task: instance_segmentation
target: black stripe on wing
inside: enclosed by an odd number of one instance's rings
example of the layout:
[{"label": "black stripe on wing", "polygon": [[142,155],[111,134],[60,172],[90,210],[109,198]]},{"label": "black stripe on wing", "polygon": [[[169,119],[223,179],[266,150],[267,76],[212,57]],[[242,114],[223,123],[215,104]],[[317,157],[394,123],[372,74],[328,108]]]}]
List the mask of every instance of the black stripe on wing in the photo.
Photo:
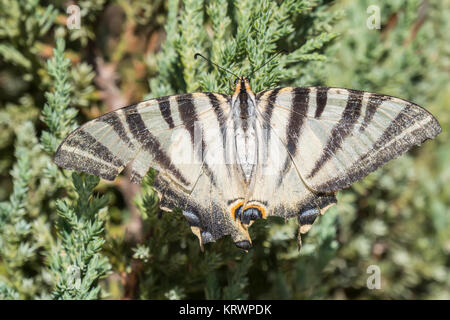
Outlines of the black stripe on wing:
[{"label": "black stripe on wing", "polygon": [[172,162],[170,158],[162,148],[160,143],[156,137],[151,134],[150,130],[146,126],[136,106],[136,105],[127,108],[125,112],[126,121],[131,132],[133,136],[141,145],[143,149],[147,151],[154,156],[155,161],[164,169],[168,170],[175,177],[181,182],[187,186],[191,184],[176,167]]},{"label": "black stripe on wing", "polygon": [[105,146],[98,140],[90,134],[82,129],[77,131],[77,134],[67,141],[66,142],[66,146],[72,147],[75,149],[81,150],[90,154],[94,157],[109,163],[117,168],[122,167],[126,165],[118,158]]},{"label": "black stripe on wing", "polygon": [[292,160],[291,157],[294,157],[297,152],[298,140],[301,134],[301,130],[303,125],[305,121],[305,116],[308,111],[309,103],[310,87],[295,87],[292,92],[293,95],[292,100],[292,105],[290,110],[288,126],[287,125],[286,132],[287,146],[288,154],[285,159],[283,167],[282,172],[278,180],[278,186],[280,186],[283,180],[285,175],[289,168]]},{"label": "black stripe on wing", "polygon": [[60,149],[56,153],[54,158],[54,162],[59,166],[65,169],[74,170],[87,173],[98,176],[104,179],[111,181],[119,174],[122,169],[102,162],[92,158],[77,154],[67,150]]},{"label": "black stripe on wing", "polygon": [[134,147],[132,143],[127,134],[127,130],[124,126],[122,122],[117,113],[118,112],[110,112],[96,119],[95,121],[100,122],[104,122],[111,126],[115,132],[125,144],[127,144],[129,147],[134,149]]},{"label": "black stripe on wing", "polygon": [[[265,142],[268,147],[270,140],[271,132],[271,128],[270,124],[277,97],[279,92],[282,88],[277,88],[270,91],[265,91],[264,93],[268,92],[267,104],[266,105],[264,112],[262,116],[265,121],[263,125],[263,128],[266,135],[265,139],[267,140]],[[258,93],[257,99],[259,99],[263,95],[259,94]]]},{"label": "black stripe on wing", "polygon": [[389,96],[374,93],[370,93],[369,100],[366,107],[366,110],[362,124],[359,129],[359,133],[363,133],[371,122],[376,113],[378,109],[384,101],[390,100]]},{"label": "black stripe on wing", "polygon": [[316,87],[316,105],[315,116],[314,116],[316,119],[320,117],[323,112],[325,108],[327,103],[328,91],[329,87]]},{"label": "black stripe on wing", "polygon": [[[195,97],[191,94],[183,95],[183,100],[180,100],[177,98],[179,114],[182,121],[185,127],[188,131],[190,135],[193,148],[201,153],[197,155],[198,159],[202,162],[202,168],[210,179],[212,184],[216,187],[216,179],[214,174],[207,164],[204,160],[204,152],[206,152],[206,145],[205,145],[203,128],[201,126],[201,141],[195,141],[195,123],[200,124],[197,111],[196,110],[194,102]],[[201,148],[199,148],[194,144],[201,143]]]},{"label": "black stripe on wing", "polygon": [[324,148],[321,156],[316,162],[314,167],[309,174],[307,178],[311,178],[315,176],[318,171],[322,168],[325,163],[331,159],[340,148],[346,137],[351,133],[361,114],[362,102],[364,93],[363,91],[351,90],[349,88],[348,92],[347,103],[341,118],[337,124],[331,131],[327,142]]},{"label": "black stripe on wing", "polygon": [[168,101],[167,97],[162,97],[164,98],[156,98],[157,102],[158,100],[158,105],[162,116],[166,122],[168,124],[169,128],[173,129],[175,127],[171,112],[171,108],[169,100]]},{"label": "black stripe on wing", "polygon": [[[353,183],[361,179],[377,169],[387,162],[401,155],[415,145],[419,145],[425,141],[433,138],[441,132],[441,127],[435,118],[424,109],[411,103],[404,108],[395,118],[369,150],[356,161],[353,165],[346,169],[346,174],[330,180],[320,185],[314,187],[315,190],[322,192],[330,192],[339,190],[348,187]],[[405,133],[411,126],[420,122],[423,122],[416,130]],[[426,118],[429,120],[423,123]]]},{"label": "black stripe on wing", "polygon": [[222,138],[223,154],[224,159],[226,159],[226,151],[227,133],[226,120],[218,98],[216,94],[208,92],[204,93],[208,98],[211,104],[216,115],[219,126],[221,137]]}]

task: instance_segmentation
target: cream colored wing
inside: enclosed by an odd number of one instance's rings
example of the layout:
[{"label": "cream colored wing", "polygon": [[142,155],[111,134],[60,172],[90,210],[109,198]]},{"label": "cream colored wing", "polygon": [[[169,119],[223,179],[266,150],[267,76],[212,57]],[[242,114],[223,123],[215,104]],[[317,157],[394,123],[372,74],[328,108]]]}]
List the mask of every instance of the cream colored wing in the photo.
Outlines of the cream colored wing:
[{"label": "cream colored wing", "polygon": [[285,157],[283,173],[277,178],[280,186],[284,183],[292,162],[302,181],[310,189],[316,192],[329,193],[348,187],[354,182],[361,179],[387,162],[403,153],[412,147],[436,136],[441,130],[439,123],[429,112],[417,105],[402,99],[368,92],[338,88],[318,87],[290,87],[261,92],[257,96],[259,113],[270,129],[269,134],[274,133],[280,138],[288,153]]},{"label": "cream colored wing", "polygon": [[[55,162],[61,167],[85,172],[96,175],[108,180],[113,180],[124,168],[132,160],[132,181],[138,184],[151,166],[169,177],[174,183],[187,190],[192,189],[202,170],[210,173],[207,165],[202,162],[201,146],[203,125],[220,122],[226,117],[229,110],[228,98],[219,94],[203,93],[170,96],[148,100],[104,115],[85,124],[68,135],[59,147],[55,156]],[[196,127],[200,138],[195,145]]]},{"label": "cream colored wing", "polygon": [[265,100],[259,102],[257,120],[261,131],[257,135],[259,139],[258,169],[255,174],[256,183],[251,191],[249,206],[253,203],[261,204],[260,207],[264,208],[264,217],[273,216],[278,216],[287,219],[297,216],[299,223],[299,229],[301,233],[307,232],[316,219],[320,214],[324,214],[329,207],[337,202],[334,192],[326,193],[321,193],[311,190],[303,181],[301,175],[292,161],[286,145],[286,127],[290,124],[282,119],[278,119],[273,124],[265,120],[269,117],[270,105],[274,102],[279,90],[274,90]]},{"label": "cream colored wing", "polygon": [[145,101],[104,115],[85,124],[68,135],[59,147],[55,156],[55,162],[63,168],[86,172],[112,181],[131,161],[132,176],[131,180],[136,183],[140,182],[151,166],[159,172],[155,180],[155,188],[159,194],[161,208],[166,210],[181,209],[196,234],[203,243],[214,241],[222,236],[230,234],[236,242],[249,238],[247,230],[233,220],[229,212],[230,201],[241,196],[244,192],[241,186],[234,182],[233,170],[227,164],[227,144],[233,141],[233,134],[228,123],[231,110],[228,96],[212,93],[196,93],[164,97]]}]

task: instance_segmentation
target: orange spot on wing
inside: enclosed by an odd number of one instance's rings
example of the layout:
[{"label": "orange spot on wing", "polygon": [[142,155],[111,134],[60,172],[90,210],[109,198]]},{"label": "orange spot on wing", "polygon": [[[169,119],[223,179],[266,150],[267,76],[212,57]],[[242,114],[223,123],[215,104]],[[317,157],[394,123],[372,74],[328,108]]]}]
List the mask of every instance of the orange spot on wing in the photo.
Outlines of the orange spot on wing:
[{"label": "orange spot on wing", "polygon": [[[254,204],[249,204],[251,205],[245,206],[242,210],[242,212],[250,208],[254,208],[258,209],[261,213],[262,214],[262,218],[266,219],[266,212],[264,208],[258,205]],[[239,207],[243,205],[243,202],[239,202],[231,208],[231,214],[234,221],[236,219],[235,212]]]},{"label": "orange spot on wing", "polygon": [[235,215],[235,211],[241,206],[243,205],[243,202],[238,202],[236,205],[231,208],[231,214],[234,221],[236,219]]}]

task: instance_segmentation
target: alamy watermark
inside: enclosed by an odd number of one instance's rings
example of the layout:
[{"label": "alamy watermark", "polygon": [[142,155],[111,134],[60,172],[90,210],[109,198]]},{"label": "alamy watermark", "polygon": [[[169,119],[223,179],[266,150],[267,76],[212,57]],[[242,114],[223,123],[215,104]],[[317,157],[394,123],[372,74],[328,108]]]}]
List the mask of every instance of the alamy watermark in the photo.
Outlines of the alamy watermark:
[{"label": "alamy watermark", "polygon": [[381,288],[381,270],[379,266],[375,265],[370,265],[369,267],[368,265],[366,272],[371,275],[367,278],[366,284],[368,289],[372,290],[375,289],[380,290]]},{"label": "alamy watermark", "polygon": [[77,289],[77,290],[81,288],[81,271],[79,267],[74,265],[70,265],[67,269],[66,271],[67,281],[67,285],[68,289]]},{"label": "alamy watermark", "polygon": [[369,30],[377,29],[381,29],[381,11],[379,6],[375,5],[372,5],[368,6],[366,13],[370,15],[369,16],[366,21],[366,25]]},{"label": "alamy watermark", "polygon": [[81,27],[81,11],[79,6],[77,5],[71,5],[67,7],[66,13],[69,15],[67,19],[66,24],[67,28],[70,30],[80,29]]}]

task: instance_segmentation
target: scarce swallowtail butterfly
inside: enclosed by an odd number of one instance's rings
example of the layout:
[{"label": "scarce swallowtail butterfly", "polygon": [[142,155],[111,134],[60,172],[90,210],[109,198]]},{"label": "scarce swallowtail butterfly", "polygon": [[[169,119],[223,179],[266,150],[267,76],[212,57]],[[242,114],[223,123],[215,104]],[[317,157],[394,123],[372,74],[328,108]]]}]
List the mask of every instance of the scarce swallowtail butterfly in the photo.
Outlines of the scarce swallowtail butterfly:
[{"label": "scarce swallowtail butterfly", "polygon": [[335,196],[337,191],[346,188],[412,147],[438,135],[441,130],[439,123],[429,112],[414,103],[390,96],[350,89],[323,87],[286,87],[267,90],[257,93],[252,92],[248,77],[237,77],[233,95],[209,92],[174,95],[147,100],[106,114],[88,122],[68,135],[58,148],[54,160],[59,167],[85,172],[111,181],[131,162],[132,182],[139,183],[151,166],[158,171],[153,185],[158,193],[161,209],[170,211],[179,207],[202,245],[230,234],[237,247],[247,250],[252,247],[248,229],[256,219],[277,216],[287,219],[297,217],[299,225],[299,247],[301,243],[300,234],[306,233],[317,217],[338,201]]}]

